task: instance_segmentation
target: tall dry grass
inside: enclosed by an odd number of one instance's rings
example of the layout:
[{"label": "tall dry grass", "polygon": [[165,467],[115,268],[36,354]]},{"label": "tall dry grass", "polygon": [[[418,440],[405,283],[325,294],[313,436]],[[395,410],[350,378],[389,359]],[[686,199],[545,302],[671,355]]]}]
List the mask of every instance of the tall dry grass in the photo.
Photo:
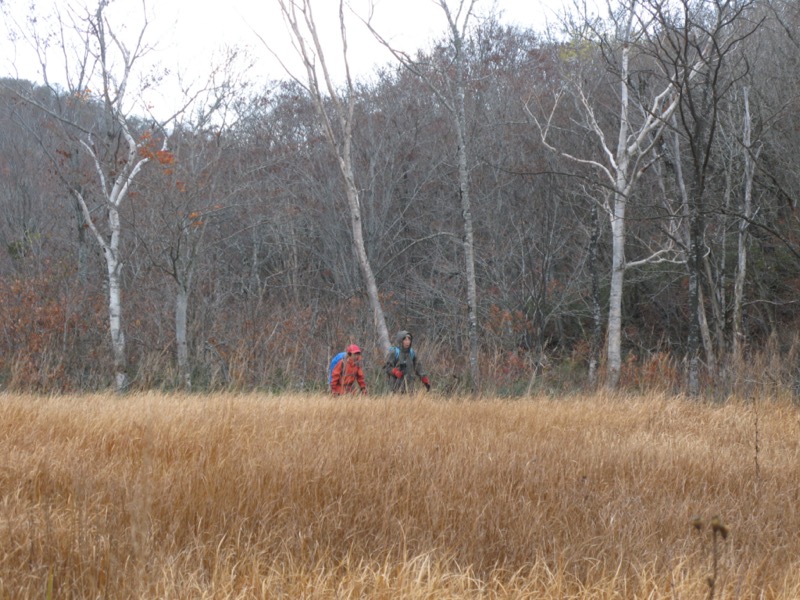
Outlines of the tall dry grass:
[{"label": "tall dry grass", "polygon": [[[152,395],[40,397],[0,395],[0,598],[655,598],[800,598],[800,419],[792,403],[764,400],[713,405],[664,397],[452,401],[425,395],[416,398],[228,395],[206,396]],[[724,540],[710,526],[718,515],[729,533]]]}]

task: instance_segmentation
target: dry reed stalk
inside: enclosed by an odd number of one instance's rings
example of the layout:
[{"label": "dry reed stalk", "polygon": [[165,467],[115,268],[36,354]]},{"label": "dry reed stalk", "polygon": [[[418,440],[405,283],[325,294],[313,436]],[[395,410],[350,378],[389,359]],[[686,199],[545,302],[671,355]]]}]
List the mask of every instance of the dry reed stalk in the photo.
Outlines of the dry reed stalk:
[{"label": "dry reed stalk", "polygon": [[[689,522],[693,514],[722,514],[731,536],[719,552],[714,598],[791,598],[800,588],[797,494],[800,484],[797,408],[785,402],[761,403],[757,415],[742,401],[711,405],[667,397],[585,397],[565,399],[446,401],[429,396],[332,399],[326,396],[171,395],[147,394],[72,397],[0,396],[0,534],[0,597],[41,597],[52,580],[53,597],[266,598],[270,597],[471,598],[702,598],[708,567]],[[757,472],[752,456],[755,430],[760,444]]]}]

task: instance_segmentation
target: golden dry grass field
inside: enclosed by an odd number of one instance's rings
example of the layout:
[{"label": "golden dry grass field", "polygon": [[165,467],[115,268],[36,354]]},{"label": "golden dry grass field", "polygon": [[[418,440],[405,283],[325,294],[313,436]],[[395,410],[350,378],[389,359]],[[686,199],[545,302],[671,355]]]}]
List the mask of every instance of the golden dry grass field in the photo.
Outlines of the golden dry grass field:
[{"label": "golden dry grass field", "polygon": [[790,402],[765,400],[711,404],[662,396],[452,400],[424,394],[415,398],[237,395],[190,396],[149,394],[43,397],[0,395],[0,598],[380,598],[688,599],[693,598],[800,598],[800,411]]}]

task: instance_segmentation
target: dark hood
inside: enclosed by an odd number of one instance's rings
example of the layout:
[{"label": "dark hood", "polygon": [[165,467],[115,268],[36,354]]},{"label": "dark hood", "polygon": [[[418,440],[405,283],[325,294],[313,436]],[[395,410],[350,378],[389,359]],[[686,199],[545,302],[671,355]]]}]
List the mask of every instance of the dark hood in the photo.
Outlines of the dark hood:
[{"label": "dark hood", "polygon": [[402,348],[402,342],[405,337],[410,337],[413,346],[413,336],[410,332],[405,330],[401,330],[396,334],[395,339],[395,344],[398,348]]}]

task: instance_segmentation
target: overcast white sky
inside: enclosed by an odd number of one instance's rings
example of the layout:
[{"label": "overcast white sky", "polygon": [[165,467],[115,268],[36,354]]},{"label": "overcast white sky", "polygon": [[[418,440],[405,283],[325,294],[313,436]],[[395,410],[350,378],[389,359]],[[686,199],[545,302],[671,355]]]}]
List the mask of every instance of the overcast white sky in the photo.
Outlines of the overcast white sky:
[{"label": "overcast white sky", "polygon": [[[286,32],[276,0],[170,0],[176,13],[178,25],[176,39],[189,46],[202,46],[201,40],[212,40],[216,43],[247,43],[259,45],[254,30],[278,49],[286,49]],[[405,50],[417,49],[445,32],[445,17],[440,7],[432,0],[348,0],[357,15],[367,18],[369,7],[374,4],[373,21],[375,29]],[[476,5],[478,14],[487,14],[494,4],[503,14],[503,21],[527,27],[543,28],[548,17],[552,19],[556,10],[560,10],[566,0],[478,0]],[[391,56],[381,48],[362,24],[355,17],[348,23],[348,38],[352,48],[351,60],[361,71],[373,64],[390,62]],[[315,0],[313,6],[318,23],[329,23],[331,27],[326,28],[334,41],[336,36],[338,0]],[[455,6],[458,0],[450,0],[450,4]],[[219,5],[224,5],[225,10],[219,11]]]},{"label": "overcast white sky", "polygon": [[[218,60],[225,46],[247,47],[256,65],[248,75],[254,80],[263,82],[287,77],[285,72],[264,46],[259,36],[291,66],[297,55],[288,43],[288,35],[276,0],[146,0],[150,18],[148,41],[158,48],[149,58],[170,69],[172,73],[187,72],[194,78],[203,78]],[[442,9],[432,0],[348,0],[354,11],[365,18],[369,13],[369,6],[374,3],[373,26],[402,51],[413,51],[444,35],[446,23]],[[477,14],[485,15],[494,7],[502,13],[502,22],[541,30],[572,0],[477,0]],[[389,63],[392,59],[388,51],[380,46],[357,18],[351,17],[348,24],[349,62],[357,77],[366,76],[375,66]],[[0,75],[42,81],[25,42],[9,43],[6,31],[0,29]],[[325,47],[332,47],[338,40],[337,0],[313,0],[317,25],[328,32]],[[113,0],[109,14],[113,22],[128,22],[131,31],[137,31],[142,11],[142,0]],[[30,0],[4,0],[5,25],[24,22],[29,13]],[[66,0],[40,0],[37,4],[43,16],[52,14],[56,5],[63,10]],[[96,0],[70,0],[94,7]],[[55,53],[48,58],[51,64],[59,59]],[[340,52],[330,53],[339,63]],[[456,6],[458,0],[450,0],[451,6]]]}]

